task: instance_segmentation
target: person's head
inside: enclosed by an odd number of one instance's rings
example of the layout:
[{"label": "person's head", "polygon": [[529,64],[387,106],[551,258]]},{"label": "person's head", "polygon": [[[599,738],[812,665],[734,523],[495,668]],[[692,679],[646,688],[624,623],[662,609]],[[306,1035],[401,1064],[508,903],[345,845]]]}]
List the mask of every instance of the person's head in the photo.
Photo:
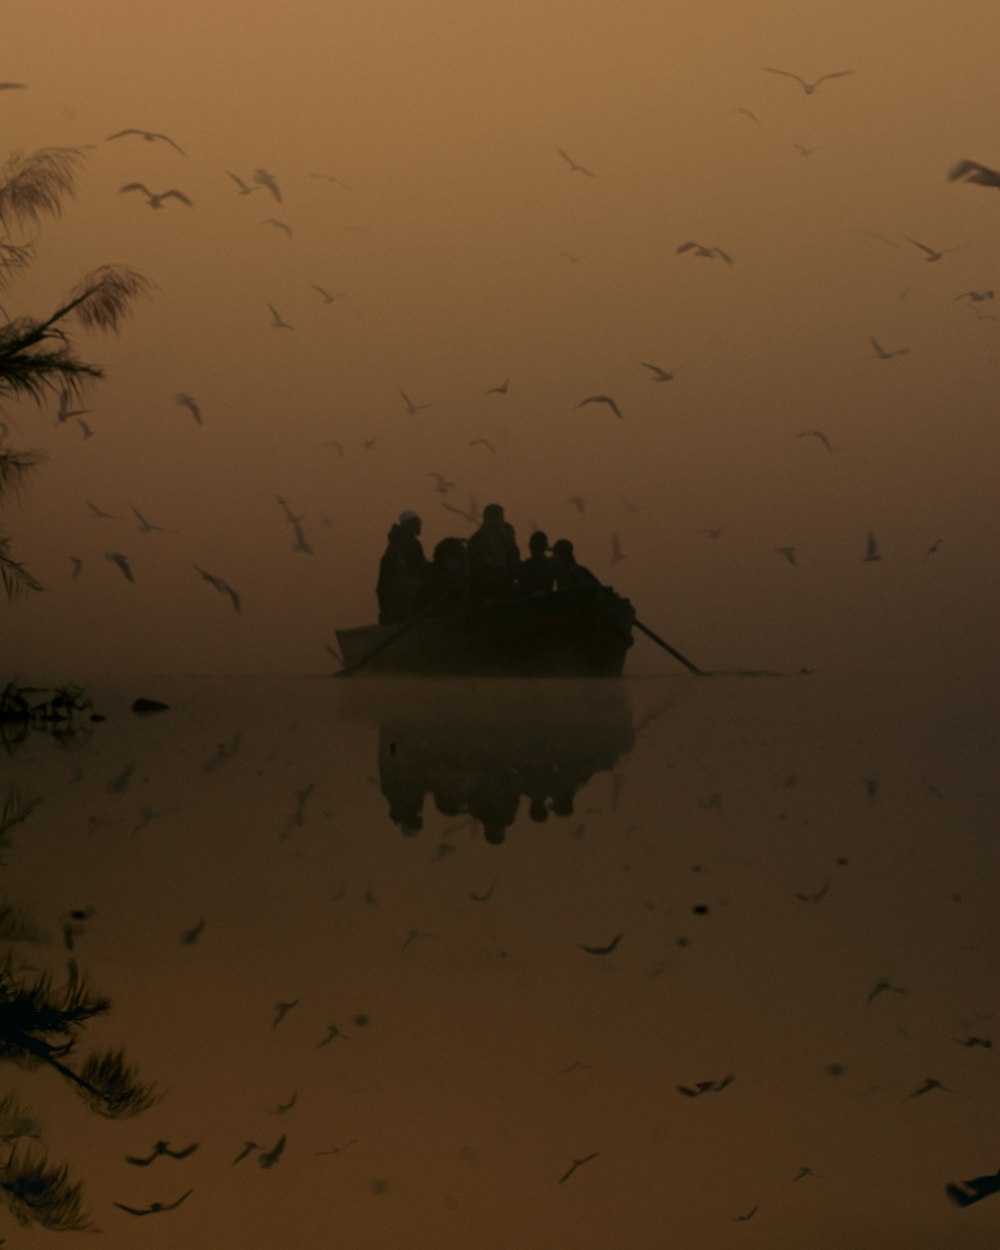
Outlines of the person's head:
[{"label": "person's head", "polygon": [[574,558],[573,554],[574,550],[572,542],[566,539],[560,539],[555,542],[552,549],[555,556],[565,562],[571,562]]},{"label": "person's head", "polygon": [[529,541],[529,550],[534,554],[543,554],[548,548],[548,537],[543,531],[537,530],[531,534]]},{"label": "person's head", "polygon": [[399,514],[399,524],[402,529],[417,534],[421,531],[421,519],[417,513],[411,510],[405,510]]},{"label": "person's head", "polygon": [[485,507],[483,513],[483,520],[484,524],[497,524],[504,521],[504,510],[502,506],[498,504],[492,503]]}]

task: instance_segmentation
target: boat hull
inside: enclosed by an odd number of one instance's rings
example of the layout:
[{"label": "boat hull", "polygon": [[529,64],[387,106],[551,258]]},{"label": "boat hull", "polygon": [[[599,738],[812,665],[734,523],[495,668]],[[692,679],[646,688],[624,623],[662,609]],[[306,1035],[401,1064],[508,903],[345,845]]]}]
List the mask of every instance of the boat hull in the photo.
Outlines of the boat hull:
[{"label": "boat hull", "polygon": [[620,676],[631,644],[635,613],[630,602],[604,586],[580,586],[549,594],[529,596],[498,605],[471,608],[439,616],[426,616],[407,623],[338,630],[336,635],[343,659],[345,675],[353,672],[421,675],[502,676]]}]

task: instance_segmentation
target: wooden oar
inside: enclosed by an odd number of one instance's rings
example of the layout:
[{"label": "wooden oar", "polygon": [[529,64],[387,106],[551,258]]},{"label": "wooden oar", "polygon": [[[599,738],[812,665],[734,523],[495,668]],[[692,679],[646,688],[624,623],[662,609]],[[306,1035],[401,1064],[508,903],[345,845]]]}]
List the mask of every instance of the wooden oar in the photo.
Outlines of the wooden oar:
[{"label": "wooden oar", "polygon": [[637,618],[632,621],[634,626],[681,663],[694,674],[700,676],[708,676],[713,675],[701,669]]},{"label": "wooden oar", "polygon": [[354,674],[405,634],[431,612],[435,608],[441,605],[453,593],[450,589],[427,604],[397,630],[379,643],[370,651],[354,664],[341,669],[333,676],[344,677]]}]

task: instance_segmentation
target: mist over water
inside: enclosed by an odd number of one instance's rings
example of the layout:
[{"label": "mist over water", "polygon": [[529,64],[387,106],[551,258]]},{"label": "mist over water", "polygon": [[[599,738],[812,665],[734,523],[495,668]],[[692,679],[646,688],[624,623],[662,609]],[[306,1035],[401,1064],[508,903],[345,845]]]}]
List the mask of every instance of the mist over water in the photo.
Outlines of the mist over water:
[{"label": "mist over water", "polygon": [[[107,1245],[162,1244],[276,1246],[609,1246],[712,1248],[763,1237],[768,1247],[990,1247],[996,1236],[990,1200],[963,1211],[945,1201],[943,1184],[996,1170],[995,1028],[996,695],[977,681],[945,678],[846,685],[813,678],[696,680],[687,676],[658,681],[521,683],[177,680],[110,683],[95,695],[106,720],[62,747],[35,733],[8,758],[4,776],[23,798],[44,800],[7,838],[5,896],[33,919],[40,941],[16,943],[17,956],[60,977],[69,957],[114,1006],[86,1027],[86,1048],[116,1044],[163,1097],[135,1118],[111,1122],[92,1115],[52,1073],[9,1071],[10,1083],[37,1121],[51,1160],[68,1163]],[[467,809],[481,775],[550,794],[541,804],[523,795],[499,843]],[[390,810],[401,778],[426,793],[419,830]],[[191,1187],[183,1205],[143,1220],[112,1206],[171,1202]],[[196,1153],[134,1167],[158,1139]],[[168,701],[169,711],[139,719],[127,709],[138,693]],[[66,951],[61,923],[72,909],[87,912]],[[276,1162],[258,1162],[285,1137]],[[576,786],[551,789],[575,770]]]}]

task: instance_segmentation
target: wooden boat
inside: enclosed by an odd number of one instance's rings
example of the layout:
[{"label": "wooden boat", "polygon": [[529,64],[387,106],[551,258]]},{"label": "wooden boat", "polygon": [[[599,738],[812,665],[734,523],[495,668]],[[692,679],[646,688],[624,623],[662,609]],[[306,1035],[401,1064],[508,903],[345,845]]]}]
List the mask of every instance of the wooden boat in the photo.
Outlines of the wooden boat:
[{"label": "wooden boat", "polygon": [[527,596],[503,603],[432,614],[428,611],[404,623],[366,626],[335,631],[344,664],[343,675],[355,672],[432,675],[539,677],[556,676],[591,677],[620,676],[631,644],[635,612],[630,602],[606,586],[580,585],[552,593]]}]

